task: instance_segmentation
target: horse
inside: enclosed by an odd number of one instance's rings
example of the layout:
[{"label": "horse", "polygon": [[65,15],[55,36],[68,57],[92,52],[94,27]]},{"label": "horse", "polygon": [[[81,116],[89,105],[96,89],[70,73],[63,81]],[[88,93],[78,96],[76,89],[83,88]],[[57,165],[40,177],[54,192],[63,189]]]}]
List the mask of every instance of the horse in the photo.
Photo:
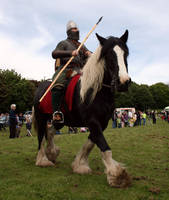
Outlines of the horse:
[{"label": "horse", "polygon": [[[128,187],[131,183],[131,179],[124,166],[116,161],[112,157],[112,152],[103,134],[103,132],[107,127],[113,112],[115,91],[127,92],[131,79],[128,74],[128,69],[127,58],[129,54],[129,50],[127,46],[128,35],[128,31],[127,29],[121,37],[110,36],[105,38],[96,33],[96,36],[99,42],[98,46],[94,53],[89,57],[81,72],[80,77],[76,84],[74,91],[72,103],[72,110],[64,109],[65,120],[63,125],[74,127],[88,127],[89,131],[88,139],[76,156],[75,159],[71,165],[74,173],[83,174],[91,173],[92,171],[88,163],[88,156],[96,144],[100,150],[103,163],[105,167],[105,172],[107,176],[107,181],[111,187]],[[56,159],[59,154],[60,150],[54,143],[55,128],[47,122],[52,118],[52,113],[43,113],[39,105],[39,100],[48,87],[50,83],[44,81],[39,87],[35,95],[34,106],[34,123],[38,138],[38,152],[36,161],[36,165],[41,167],[48,166],[54,166],[56,162]],[[47,144],[45,149],[45,140]]]}]

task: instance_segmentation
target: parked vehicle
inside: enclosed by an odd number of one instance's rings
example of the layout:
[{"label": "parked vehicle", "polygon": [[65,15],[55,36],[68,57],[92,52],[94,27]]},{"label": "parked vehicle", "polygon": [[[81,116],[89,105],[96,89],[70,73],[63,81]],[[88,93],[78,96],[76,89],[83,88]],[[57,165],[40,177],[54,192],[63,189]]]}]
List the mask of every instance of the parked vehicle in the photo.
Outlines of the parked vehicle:
[{"label": "parked vehicle", "polygon": [[131,111],[129,112],[134,113],[136,112],[135,108],[117,108],[115,109],[117,113],[117,114],[121,114],[126,111],[127,112]]}]

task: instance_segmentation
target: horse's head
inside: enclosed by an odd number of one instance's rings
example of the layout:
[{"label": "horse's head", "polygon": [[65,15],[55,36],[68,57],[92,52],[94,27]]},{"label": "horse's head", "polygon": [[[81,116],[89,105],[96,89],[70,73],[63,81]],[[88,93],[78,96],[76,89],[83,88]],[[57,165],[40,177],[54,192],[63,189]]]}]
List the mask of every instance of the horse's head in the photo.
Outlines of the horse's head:
[{"label": "horse's head", "polygon": [[128,85],[130,84],[131,80],[131,79],[128,74],[128,70],[127,57],[129,53],[127,45],[126,45],[128,37],[128,30],[126,30],[126,31],[120,38],[114,37],[103,38],[96,33],[96,35],[102,47],[99,60],[104,59],[105,61],[105,65],[107,73],[105,73],[104,82],[107,84],[111,84],[112,90],[116,89],[119,91],[127,91],[128,89]]}]

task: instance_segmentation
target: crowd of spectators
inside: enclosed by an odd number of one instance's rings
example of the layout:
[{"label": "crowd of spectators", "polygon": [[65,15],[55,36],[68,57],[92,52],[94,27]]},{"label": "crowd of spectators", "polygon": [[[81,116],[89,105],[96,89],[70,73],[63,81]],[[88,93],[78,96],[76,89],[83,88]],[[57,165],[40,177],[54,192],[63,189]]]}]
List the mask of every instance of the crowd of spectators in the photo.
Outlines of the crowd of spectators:
[{"label": "crowd of spectators", "polygon": [[[0,113],[0,132],[1,130],[5,130],[8,126],[10,131],[10,136],[8,137],[13,138],[18,137],[20,136],[20,132],[23,124],[26,124],[26,136],[32,136],[31,130],[32,128],[32,115],[28,114],[24,116],[23,113],[15,114],[16,105],[12,103],[10,112],[8,113]],[[152,124],[156,124],[156,118],[157,114],[155,111],[147,112],[143,112],[139,111],[135,112],[131,112],[130,110],[122,112],[118,112],[115,110],[112,116],[112,127],[115,128],[131,127],[135,126],[139,126],[143,125],[144,126],[148,123]],[[161,119],[168,122],[169,124],[169,110],[164,112],[160,114]],[[69,127],[68,133],[78,133],[77,128],[73,127]],[[85,127],[81,127],[79,132],[86,132],[89,130]]]},{"label": "crowd of spectators", "polygon": [[1,113],[0,116],[0,132],[3,128],[3,130],[6,130],[7,125],[8,127],[9,118],[9,114],[7,113]]},{"label": "crowd of spectators", "polygon": [[112,127],[115,128],[121,128],[126,127],[141,126],[141,125],[145,126],[148,121],[151,124],[156,124],[156,117],[157,113],[154,111],[148,112],[144,112],[138,111],[133,113],[129,110],[130,111],[118,112],[115,110],[112,116],[112,122],[113,120]]},{"label": "crowd of spectators", "polygon": [[9,113],[0,113],[0,131],[4,130],[5,132],[8,126],[9,128],[10,133],[9,138],[16,138],[20,137],[20,132],[23,125],[24,124],[26,124],[26,136],[32,136],[31,132],[32,124],[32,116],[31,114],[27,115],[23,115],[23,113],[19,113],[18,115],[15,111],[16,107],[15,103],[10,106],[10,110]]}]

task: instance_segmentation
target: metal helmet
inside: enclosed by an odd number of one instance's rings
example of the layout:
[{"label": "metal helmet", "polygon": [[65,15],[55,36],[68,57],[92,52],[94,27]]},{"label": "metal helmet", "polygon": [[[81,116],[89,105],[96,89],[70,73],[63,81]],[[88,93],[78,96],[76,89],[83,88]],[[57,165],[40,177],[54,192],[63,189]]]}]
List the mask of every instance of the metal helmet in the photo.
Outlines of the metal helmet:
[{"label": "metal helmet", "polygon": [[67,24],[66,29],[67,33],[70,29],[74,28],[77,28],[78,30],[78,27],[76,23],[74,21],[70,20]]}]

